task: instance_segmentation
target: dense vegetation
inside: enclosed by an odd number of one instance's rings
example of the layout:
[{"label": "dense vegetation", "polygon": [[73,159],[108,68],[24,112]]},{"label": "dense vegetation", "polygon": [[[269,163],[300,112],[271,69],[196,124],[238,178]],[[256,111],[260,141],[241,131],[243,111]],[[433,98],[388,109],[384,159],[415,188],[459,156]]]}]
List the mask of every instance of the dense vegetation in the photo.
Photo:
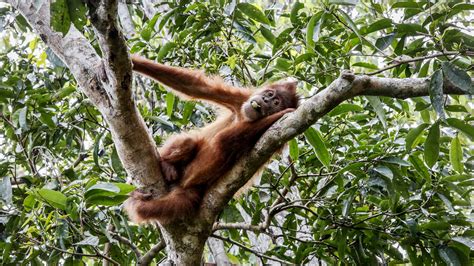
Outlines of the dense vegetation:
[{"label": "dense vegetation", "polygon": [[[471,96],[449,96],[442,93],[443,81],[455,84],[474,94],[472,83],[474,45],[473,4],[461,1],[320,1],[316,4],[300,2],[279,4],[220,1],[167,1],[154,6],[143,4],[128,4],[128,17],[121,17],[121,23],[133,22],[127,33],[130,51],[170,65],[204,69],[207,73],[221,75],[229,82],[245,86],[256,86],[290,76],[300,81],[299,90],[304,99],[324,89],[345,69],[364,74],[396,78],[431,77],[430,96],[404,100],[385,97],[358,97],[339,105],[302,135],[292,140],[280,156],[271,161],[257,186],[234,200],[220,216],[220,222],[260,224],[272,213],[270,227],[257,230],[232,229],[216,231],[215,235],[224,241],[229,259],[235,263],[273,263],[277,260],[296,264],[324,262],[362,265],[408,263],[415,265],[471,265],[474,252],[474,231],[472,227],[472,193],[474,182],[474,107]],[[111,139],[110,133],[100,114],[80,91],[67,68],[34,33],[20,13],[4,3],[0,6],[0,264],[99,264],[105,256],[121,264],[132,264],[137,260],[131,245],[144,252],[160,241],[159,232],[151,226],[139,226],[129,223],[120,206],[134,186],[126,184],[126,176]],[[140,111],[158,144],[173,133],[200,126],[214,118],[216,113],[205,104],[180,100],[157,84],[137,75],[134,82],[134,92]],[[80,0],[57,0],[51,7],[52,27],[66,34],[71,26],[77,27],[97,46],[94,33],[86,17],[87,9]],[[212,253],[207,249],[203,260],[212,262]],[[156,262],[166,257],[164,249],[157,257]]]}]

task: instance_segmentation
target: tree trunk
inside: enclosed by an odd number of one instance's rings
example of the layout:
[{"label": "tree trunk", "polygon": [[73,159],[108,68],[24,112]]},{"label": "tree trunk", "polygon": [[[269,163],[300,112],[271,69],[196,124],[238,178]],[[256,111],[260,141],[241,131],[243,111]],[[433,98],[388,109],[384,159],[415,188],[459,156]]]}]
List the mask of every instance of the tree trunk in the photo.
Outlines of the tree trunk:
[{"label": "tree trunk", "polygon": [[190,220],[166,225],[160,225],[163,238],[165,240],[168,259],[167,263],[174,265],[200,265],[205,244],[212,230],[212,224],[199,220],[189,221]]}]

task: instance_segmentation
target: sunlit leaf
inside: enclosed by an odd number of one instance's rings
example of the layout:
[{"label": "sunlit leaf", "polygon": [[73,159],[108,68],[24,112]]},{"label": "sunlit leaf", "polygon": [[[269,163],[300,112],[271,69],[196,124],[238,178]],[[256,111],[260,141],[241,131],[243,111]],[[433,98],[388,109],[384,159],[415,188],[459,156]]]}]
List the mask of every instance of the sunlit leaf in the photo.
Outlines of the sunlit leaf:
[{"label": "sunlit leaf", "polygon": [[461,132],[463,133],[472,140],[474,140],[474,126],[467,123],[466,122],[456,118],[450,118],[446,119],[446,121],[448,124],[450,126],[457,129]]},{"label": "sunlit leaf", "polygon": [[464,172],[463,171],[462,157],[463,158],[462,148],[458,137],[456,135],[451,142],[450,149],[449,157],[450,155],[450,160],[454,170],[460,173]]},{"label": "sunlit leaf", "polygon": [[411,129],[406,136],[405,145],[406,150],[409,151],[416,145],[416,141],[424,130],[430,125],[426,123],[424,123],[415,128]]},{"label": "sunlit leaf", "polygon": [[37,191],[40,200],[42,200],[54,207],[62,210],[66,210],[67,202],[67,197],[62,193],[58,191],[42,188]]},{"label": "sunlit leaf", "polygon": [[331,162],[331,156],[319,132],[315,129],[311,127],[304,132],[305,137],[308,141],[313,147],[317,157],[326,167],[329,167]]},{"label": "sunlit leaf", "polygon": [[293,25],[295,25],[299,24],[300,20],[299,18],[298,20],[298,11],[304,8],[304,4],[298,1],[294,3],[290,13],[290,20]]},{"label": "sunlit leaf", "polygon": [[50,12],[51,16],[51,22],[50,22],[52,27],[55,31],[60,32],[64,35],[68,32],[71,24],[70,13],[68,6],[67,0],[54,0],[51,4]]},{"label": "sunlit leaf", "polygon": [[261,23],[268,24],[270,24],[270,21],[260,9],[254,5],[249,3],[239,3],[237,6],[238,10],[239,9],[245,14],[252,19]]},{"label": "sunlit leaf", "polygon": [[289,151],[291,159],[294,161],[298,160],[299,154],[299,152],[298,143],[296,139],[293,139],[289,141]]}]

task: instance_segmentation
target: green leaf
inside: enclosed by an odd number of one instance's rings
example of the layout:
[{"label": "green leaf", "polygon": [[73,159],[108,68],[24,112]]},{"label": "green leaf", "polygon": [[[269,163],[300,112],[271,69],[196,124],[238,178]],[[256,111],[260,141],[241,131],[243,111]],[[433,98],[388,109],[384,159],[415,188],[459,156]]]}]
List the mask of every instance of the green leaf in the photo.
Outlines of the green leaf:
[{"label": "green leaf", "polygon": [[69,30],[71,22],[71,20],[69,14],[70,14],[66,0],[53,0],[53,1],[50,6],[50,17],[51,15],[50,21],[51,19],[50,24],[53,30],[59,32],[60,32],[64,35],[66,35]]},{"label": "green leaf", "polygon": [[397,157],[388,157],[380,160],[382,162],[390,163],[391,164],[395,164],[400,166],[404,166],[408,167],[412,165],[407,161],[402,159],[401,159]]},{"label": "green leaf", "polygon": [[473,176],[472,175],[464,174],[455,174],[457,175],[445,176],[447,177],[442,177],[441,181],[452,182],[459,182],[467,180],[473,178]]},{"label": "green leaf", "polygon": [[[108,192],[119,193],[120,192],[120,188],[118,188],[115,184],[109,183],[99,183],[92,186],[87,189],[84,196],[86,198],[93,193],[97,193],[97,191],[104,191]],[[101,193],[103,192],[98,192]]]},{"label": "green leaf", "polygon": [[330,0],[329,2],[330,4],[339,5],[349,5],[353,6],[357,4],[360,1],[358,0]]},{"label": "green leaf", "polygon": [[447,118],[446,121],[448,125],[457,129],[463,133],[472,140],[474,141],[474,126],[468,124],[464,121],[456,118]]},{"label": "green leaf", "polygon": [[289,150],[290,156],[293,161],[297,161],[299,157],[299,152],[298,143],[295,137],[289,141]]},{"label": "green leaf", "polygon": [[322,14],[321,12],[317,14],[312,16],[308,23],[306,30],[306,46],[309,51],[314,51],[314,46],[316,41],[317,42],[319,38],[321,22],[322,20]]},{"label": "green leaf", "polygon": [[120,190],[119,194],[124,195],[126,195],[134,190],[135,190],[135,186],[129,184],[123,183],[113,182],[115,183],[111,183],[120,189]]},{"label": "green leaf", "polygon": [[355,104],[343,103],[344,104],[340,104],[328,113],[329,116],[335,116],[343,114],[350,112],[363,112],[364,110],[365,109],[360,106]]},{"label": "green leaf", "polygon": [[352,203],[355,197],[355,190],[352,190],[349,194],[347,198],[345,199],[343,203],[342,214],[343,217],[347,217],[350,213]]},{"label": "green leaf", "polygon": [[97,196],[92,196],[87,199],[87,203],[88,205],[105,206],[115,206],[119,205],[126,200],[130,196],[126,195],[104,196],[100,195],[95,195]]},{"label": "green leaf", "polygon": [[387,18],[383,18],[373,23],[369,26],[365,32],[365,34],[366,34],[384,29],[389,28],[393,26],[392,20]]},{"label": "green leaf", "polygon": [[176,99],[175,95],[170,92],[167,92],[166,97],[166,110],[167,116],[171,118],[173,113],[175,100]]},{"label": "green leaf", "polygon": [[453,112],[463,112],[468,113],[468,111],[465,106],[459,105],[446,105],[445,108],[446,111]]},{"label": "green leaf", "polygon": [[147,26],[146,26],[141,30],[140,34],[141,38],[146,41],[149,42],[151,38],[152,34],[152,33],[154,29]]},{"label": "green leaf", "polygon": [[76,91],[76,87],[71,85],[67,85],[62,88],[56,93],[54,94],[53,98],[59,100],[61,100],[68,96]]},{"label": "green leaf", "polygon": [[53,119],[53,115],[48,113],[42,112],[39,118],[40,121],[48,127],[48,128],[53,129],[56,127],[56,124]]},{"label": "green leaf", "polygon": [[277,58],[276,61],[275,68],[284,71],[286,71],[290,69],[292,65],[291,61],[288,60],[283,58]]},{"label": "green leaf", "polygon": [[114,147],[112,153],[110,160],[111,160],[111,164],[113,169],[115,173],[119,173],[123,171],[123,167],[121,161],[119,157],[116,149]]},{"label": "green leaf", "polygon": [[174,42],[169,42],[167,43],[161,47],[157,55],[156,60],[159,62],[161,62],[168,54],[176,45]]},{"label": "green leaf", "polygon": [[74,25],[77,29],[82,30],[83,28],[86,24],[87,20],[86,15],[87,9],[83,1],[79,0],[67,0],[67,3],[69,14],[70,19]]},{"label": "green leaf", "polygon": [[358,37],[359,39],[362,44],[363,38],[358,28],[354,22],[352,20],[348,14],[341,10],[338,10],[338,12],[340,12],[343,17],[345,21],[348,25],[354,32]]},{"label": "green leaf", "polygon": [[0,84],[0,101],[3,102],[7,103],[7,100],[10,98],[15,98],[16,93],[11,89],[3,86],[4,85]]},{"label": "green leaf", "polygon": [[378,118],[382,124],[385,129],[387,126],[387,124],[385,116],[385,110],[384,110],[379,97],[377,96],[366,96],[366,97],[369,101],[370,104],[373,108]]},{"label": "green leaf", "polygon": [[422,66],[419,71],[418,73],[418,77],[420,78],[425,77],[427,76],[431,61],[432,60],[427,60]]},{"label": "green leaf", "polygon": [[451,142],[450,149],[449,157],[450,155],[450,160],[454,170],[460,173],[464,172],[463,171],[463,167],[462,160],[463,156],[462,149],[458,136],[455,136]]},{"label": "green leaf", "polygon": [[298,18],[298,11],[303,8],[304,8],[304,4],[297,1],[293,6],[290,13],[290,19],[291,23],[295,26],[299,24],[300,20]]},{"label": "green leaf", "polygon": [[357,67],[361,67],[369,69],[377,70],[378,68],[378,66],[374,64],[366,62],[357,62],[352,65],[354,68],[354,66]]},{"label": "green leaf", "polygon": [[450,224],[446,222],[442,221],[431,221],[420,225],[420,228],[423,230],[449,230],[450,228]]},{"label": "green leaf", "polygon": [[462,244],[468,247],[472,251],[474,251],[474,239],[466,237],[462,237],[461,236],[457,237],[453,237],[452,240]]},{"label": "green leaf", "polygon": [[262,35],[267,41],[273,45],[276,41],[276,38],[270,30],[263,26],[261,26],[260,29],[260,31]]},{"label": "green leaf", "polygon": [[386,48],[390,46],[390,45],[393,41],[395,37],[395,34],[392,33],[385,36],[381,37],[377,39],[375,45],[378,49],[382,51],[386,49]]},{"label": "green leaf", "polygon": [[261,23],[263,23],[269,25],[270,23],[269,19],[268,19],[262,11],[257,7],[249,3],[239,3],[237,6],[239,10],[252,19]]},{"label": "green leaf", "polygon": [[428,31],[420,24],[410,23],[406,23],[408,24],[398,24],[396,28],[396,32],[399,34],[408,35],[416,35],[424,33],[428,34]]},{"label": "green leaf", "polygon": [[474,87],[471,79],[469,75],[464,71],[458,68],[449,62],[443,62],[442,65],[443,73],[445,78],[449,81],[455,86],[467,93],[474,94]]},{"label": "green leaf", "polygon": [[195,102],[186,102],[184,106],[184,109],[182,115],[182,122],[183,124],[187,124],[192,114],[196,104]]},{"label": "green leaf", "polygon": [[439,144],[440,134],[439,123],[437,122],[431,126],[427,138],[425,142],[424,151],[424,159],[426,164],[431,168],[436,162],[439,156]]},{"label": "green leaf", "polygon": [[376,167],[375,166],[374,171],[390,179],[391,181],[393,178],[393,172],[388,167],[381,165],[380,165]]},{"label": "green leaf", "polygon": [[403,37],[401,37],[394,50],[394,53],[397,55],[401,55],[403,52],[405,46],[406,36],[405,34]]},{"label": "green leaf", "polygon": [[443,76],[441,71],[437,69],[433,74],[431,78],[429,90],[430,99],[433,107],[440,118],[444,120],[446,117],[445,118],[445,113],[443,107]]},{"label": "green leaf", "polygon": [[32,210],[30,209],[34,208],[35,202],[36,204],[36,199],[34,195],[28,195],[23,201],[23,206],[24,206],[26,210]]},{"label": "green leaf", "polygon": [[414,9],[418,9],[423,8],[424,3],[420,3],[404,1],[398,1],[392,5],[391,8],[403,8]]},{"label": "green leaf", "polygon": [[315,151],[317,157],[321,163],[327,167],[329,167],[331,162],[331,156],[319,132],[315,129],[311,127],[304,132],[304,134],[309,143],[311,144]]},{"label": "green leaf", "polygon": [[62,193],[58,191],[43,188],[38,190],[37,189],[38,196],[39,194],[39,199],[45,201],[52,206],[56,208],[58,208],[62,210],[66,210],[67,204],[67,197]]},{"label": "green leaf", "polygon": [[111,206],[115,206],[121,203],[128,198],[127,194],[135,189],[134,186],[122,183],[100,183],[92,186],[87,190],[84,196],[88,204],[93,205]]},{"label": "green leaf", "polygon": [[442,247],[438,249],[438,252],[442,260],[449,266],[460,266],[462,265],[456,253],[452,248],[448,247]]},{"label": "green leaf", "polygon": [[407,151],[409,151],[416,145],[416,141],[424,130],[425,129],[430,125],[426,123],[424,123],[415,128],[412,129],[407,133],[405,143],[405,147]]},{"label": "green leaf", "polygon": [[100,168],[99,161],[98,162],[99,153],[103,136],[104,136],[104,133],[102,133],[96,137],[94,145],[93,155],[93,159],[96,166]]}]

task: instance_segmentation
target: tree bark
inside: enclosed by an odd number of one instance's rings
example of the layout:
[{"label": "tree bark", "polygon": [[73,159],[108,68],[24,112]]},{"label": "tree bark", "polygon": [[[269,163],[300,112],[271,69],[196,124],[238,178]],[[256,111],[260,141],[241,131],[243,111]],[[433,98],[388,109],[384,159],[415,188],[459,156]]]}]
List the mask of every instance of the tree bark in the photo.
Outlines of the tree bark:
[{"label": "tree bark", "polygon": [[[96,52],[87,39],[72,25],[70,31],[64,36],[50,28],[50,1],[40,2],[39,6],[35,0],[7,0],[13,7],[19,10],[42,39],[65,63],[71,71],[84,94],[93,102],[108,123],[117,151],[128,176],[150,189],[153,188],[160,193],[166,193],[159,166],[159,156],[153,139],[136,107],[131,95],[131,65],[124,37],[117,25],[117,0],[88,1],[90,18],[102,52],[102,59]],[[304,102],[295,112],[286,115],[268,130],[249,154],[242,158],[228,174],[216,182],[207,192],[200,209],[193,220],[160,226],[166,246],[169,262],[176,265],[199,265],[206,240],[211,233],[214,221],[237,190],[247,182],[252,176],[270,157],[284,143],[304,131],[336,106],[345,100],[360,95],[372,95],[405,98],[428,95],[429,79],[392,79],[364,76],[357,76],[349,72],[345,72],[325,89]],[[160,244],[140,259],[140,264],[147,266],[163,245]],[[466,94],[460,89],[446,83],[444,89],[447,94]]]}]

